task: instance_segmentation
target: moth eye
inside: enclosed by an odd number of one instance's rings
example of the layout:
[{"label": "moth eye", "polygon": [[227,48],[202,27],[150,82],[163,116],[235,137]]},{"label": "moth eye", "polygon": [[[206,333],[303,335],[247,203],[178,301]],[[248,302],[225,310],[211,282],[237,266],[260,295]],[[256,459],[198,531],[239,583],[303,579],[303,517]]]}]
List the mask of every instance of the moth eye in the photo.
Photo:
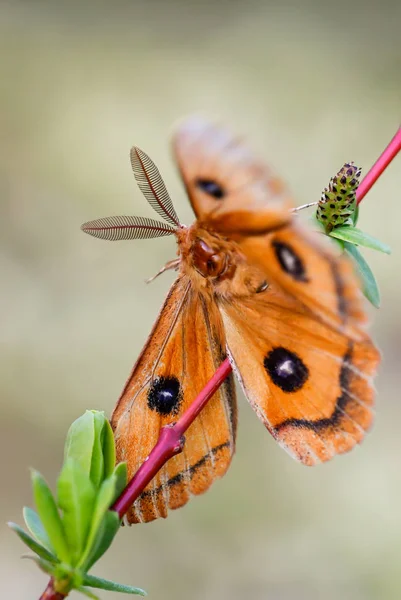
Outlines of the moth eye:
[{"label": "moth eye", "polygon": [[277,241],[274,241],[272,245],[275,251],[278,260],[283,270],[297,281],[307,282],[308,280],[304,264],[300,257],[299,257],[291,246],[285,243]]},{"label": "moth eye", "polygon": [[153,410],[162,415],[177,414],[182,398],[182,393],[180,384],[177,378],[173,376],[167,377],[161,376],[153,380],[149,389],[147,399],[148,407]]},{"label": "moth eye", "polygon": [[212,276],[216,276],[220,275],[223,270],[225,265],[225,257],[220,254],[214,254],[208,259],[206,264],[207,268],[208,275]]},{"label": "moth eye", "polygon": [[299,356],[293,352],[283,347],[277,347],[268,353],[264,360],[264,366],[273,383],[283,391],[289,393],[301,389],[307,380],[309,375],[308,369]]},{"label": "moth eye", "polygon": [[197,238],[194,243],[192,253],[194,266],[201,275],[205,277],[217,277],[222,274],[226,266],[226,257],[223,253],[215,252],[204,240]]},{"label": "moth eye", "polygon": [[206,264],[209,272],[213,272],[215,269],[216,268],[215,263],[212,259],[208,259]]},{"label": "moth eye", "polygon": [[219,184],[212,180],[198,179],[196,182],[197,187],[209,195],[217,199],[221,199],[225,196],[225,192],[223,188]]}]

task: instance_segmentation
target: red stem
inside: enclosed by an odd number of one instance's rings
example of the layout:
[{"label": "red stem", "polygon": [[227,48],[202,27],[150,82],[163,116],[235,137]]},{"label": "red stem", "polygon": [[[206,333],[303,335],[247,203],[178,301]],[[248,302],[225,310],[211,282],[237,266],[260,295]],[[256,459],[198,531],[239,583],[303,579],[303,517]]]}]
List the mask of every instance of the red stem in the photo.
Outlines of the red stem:
[{"label": "red stem", "polygon": [[[184,434],[195,419],[232,370],[229,360],[226,358],[203,389],[178,421],[174,425],[162,428],[158,441],[148,457],[140,467],[112,507],[118,514],[121,519],[133,503],[160,469],[170,458],[183,450],[184,442]],[[358,188],[356,196],[359,204],[385,169],[401,149],[401,127],[389,144],[362,181]],[[65,596],[54,591],[52,578],[39,600],[63,600]]]},{"label": "red stem", "polygon": [[65,596],[65,595],[55,591],[53,586],[54,582],[53,578],[51,578],[46,588],[42,594],[39,600],[64,600]]},{"label": "red stem", "polygon": [[148,457],[135,474],[127,486],[112,507],[119,515],[121,519],[132,504],[138,497],[163,465],[173,456],[181,452],[184,446],[184,434],[195,419],[232,370],[229,360],[226,358],[216,371],[210,380],[184,413],[174,425],[162,428],[157,442]]},{"label": "red stem", "polygon": [[395,135],[378,159],[371,168],[362,181],[359,186],[356,193],[357,203],[359,204],[370,189],[379,177],[395,157],[401,149],[401,126]]}]

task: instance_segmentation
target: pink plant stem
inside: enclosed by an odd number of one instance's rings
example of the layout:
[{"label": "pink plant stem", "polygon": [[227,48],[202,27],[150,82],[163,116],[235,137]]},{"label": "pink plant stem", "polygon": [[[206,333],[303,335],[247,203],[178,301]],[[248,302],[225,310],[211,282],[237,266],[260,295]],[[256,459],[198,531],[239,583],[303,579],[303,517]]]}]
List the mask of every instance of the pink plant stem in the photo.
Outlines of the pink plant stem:
[{"label": "pink plant stem", "polygon": [[65,596],[65,595],[55,591],[54,588],[54,582],[53,578],[51,578],[46,588],[42,594],[39,600],[64,600]]},{"label": "pink plant stem", "polygon": [[[114,504],[111,508],[117,512],[121,519],[163,465],[173,456],[181,452],[184,446],[184,434],[195,419],[232,370],[229,360],[226,358],[203,389],[198,395],[187,410],[174,425],[162,428],[158,441],[148,457],[140,467]],[[357,199],[359,204],[370,189],[385,169],[401,149],[401,127],[390,143],[362,181],[357,190]],[[63,600],[64,596],[54,590],[52,578],[39,600]]]},{"label": "pink plant stem", "polygon": [[191,404],[187,410],[174,425],[163,427],[161,431],[157,442],[148,457],[135,474],[120,496],[112,507],[119,515],[121,519],[129,508],[168,459],[182,451],[184,446],[184,433],[189,427],[232,370],[229,360],[226,358],[200,393]]},{"label": "pink plant stem", "polygon": [[359,204],[370,189],[379,177],[395,157],[401,151],[401,126],[395,135],[381,155],[371,168],[362,181],[359,186],[356,193],[357,203]]}]

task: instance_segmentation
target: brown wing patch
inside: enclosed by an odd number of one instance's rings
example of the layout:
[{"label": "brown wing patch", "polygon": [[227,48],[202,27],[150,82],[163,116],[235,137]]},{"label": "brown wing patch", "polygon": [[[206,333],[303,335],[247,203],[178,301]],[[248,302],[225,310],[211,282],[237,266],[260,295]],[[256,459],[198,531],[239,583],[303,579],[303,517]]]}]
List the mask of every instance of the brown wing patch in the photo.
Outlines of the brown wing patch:
[{"label": "brown wing patch", "polygon": [[291,216],[289,210],[292,205],[284,185],[249,149],[242,139],[234,137],[230,131],[221,126],[214,124],[199,116],[187,119],[178,127],[173,139],[173,149],[192,205],[198,220],[223,232],[244,232],[251,233],[269,230],[288,222]]},{"label": "brown wing patch", "polygon": [[[225,343],[218,336],[222,330],[219,313],[214,305],[210,306],[202,297],[194,294],[187,277],[181,277],[173,285],[147,343],[133,370],[111,419],[115,435],[118,461],[127,460],[129,478],[133,475],[146,458],[157,441],[161,427],[176,421],[203,388],[221,361],[221,348]],[[150,521],[159,517],[166,517],[168,510],[184,505],[192,494],[196,495],[204,492],[216,478],[224,474],[230,463],[235,447],[236,419],[236,404],[233,384],[230,377],[214,396],[186,433],[184,451],[167,462],[127,513],[128,522],[133,523]]]},{"label": "brown wing patch", "polygon": [[220,307],[225,327],[227,343],[232,361],[246,395],[259,417],[275,438],[292,456],[309,465],[328,460],[336,454],[347,451],[360,441],[371,424],[373,417],[372,407],[374,394],[372,381],[379,359],[378,352],[366,334],[360,333],[358,342],[318,320],[306,309],[301,306],[295,311],[293,301],[281,293],[275,294],[271,288],[258,297],[245,300],[240,306],[221,302]]}]

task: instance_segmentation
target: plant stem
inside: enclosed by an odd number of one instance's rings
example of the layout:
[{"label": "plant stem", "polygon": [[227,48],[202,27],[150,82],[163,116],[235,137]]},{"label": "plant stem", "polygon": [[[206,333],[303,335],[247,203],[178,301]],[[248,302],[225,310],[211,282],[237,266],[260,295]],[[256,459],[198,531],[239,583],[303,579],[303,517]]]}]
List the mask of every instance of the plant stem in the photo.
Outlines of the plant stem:
[{"label": "plant stem", "polygon": [[401,127],[400,127],[393,138],[375,163],[368,172],[360,184],[356,193],[357,203],[359,204],[370,189],[379,177],[395,157],[401,149]]},{"label": "plant stem", "polygon": [[53,585],[53,578],[51,578],[46,588],[42,594],[39,600],[64,600],[65,596],[65,595],[55,591]]},{"label": "plant stem", "polygon": [[[181,452],[184,446],[184,433],[189,427],[226,378],[232,372],[232,368],[227,357],[203,389],[178,421],[174,425],[162,428],[158,441],[145,461],[140,467],[114,504],[112,508],[122,518],[132,504],[139,496],[151,480],[165,463],[173,456]],[[359,185],[356,195],[359,204],[385,169],[401,149],[401,129],[400,127],[394,137]],[[39,600],[64,600],[65,596],[55,591],[53,585],[53,581],[51,578]]]}]

